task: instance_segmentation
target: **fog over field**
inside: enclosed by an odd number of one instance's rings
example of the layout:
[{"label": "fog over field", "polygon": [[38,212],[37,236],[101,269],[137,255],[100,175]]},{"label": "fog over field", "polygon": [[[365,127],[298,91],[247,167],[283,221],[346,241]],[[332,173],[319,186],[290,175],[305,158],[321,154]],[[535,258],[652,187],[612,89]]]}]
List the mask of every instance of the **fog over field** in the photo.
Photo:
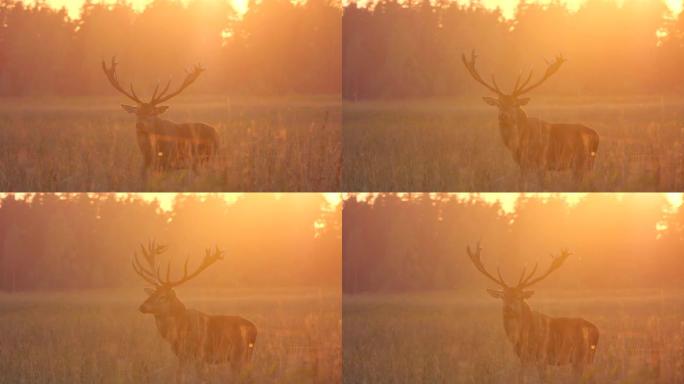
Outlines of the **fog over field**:
[{"label": "fog over field", "polygon": [[426,100],[344,103],[344,121],[343,146],[345,153],[343,164],[345,189],[360,191],[438,191],[505,192],[515,190],[563,192],[612,191],[616,192],[675,191],[684,188],[684,103],[680,98],[628,97],[606,101],[595,98],[540,98],[526,108],[529,115],[551,122],[574,122],[593,128],[600,135],[600,143],[593,170],[582,182],[574,180],[571,171],[547,172],[543,183],[533,176],[521,179],[520,169],[511,152],[504,144],[499,126],[497,109],[460,98],[452,100]]},{"label": "fog over field", "polygon": [[552,383],[674,383],[684,380],[684,347],[684,281],[681,277],[684,236],[684,208],[675,197],[652,193],[626,194],[402,194],[380,193],[347,196],[343,212],[343,346],[345,380],[353,383],[438,382],[469,383],[511,383],[524,373],[528,383],[543,382],[541,371]]},{"label": "fog over field", "polygon": [[184,377],[189,384],[204,377],[208,383],[333,383],[341,381],[341,207],[333,198],[320,194],[80,194],[5,194],[0,197],[0,373],[0,383],[168,383]]},{"label": "fog over field", "polygon": [[180,122],[198,121],[213,125],[218,130],[219,144],[216,157],[196,170],[183,169],[166,172],[149,172],[147,181],[142,178],[143,157],[137,140],[135,116],[127,113],[120,107],[121,101],[110,97],[58,99],[6,99],[0,106],[0,131],[2,155],[0,159],[0,190],[7,191],[203,191],[333,191],[338,189],[340,179],[341,135],[341,115],[338,102],[332,97],[272,98],[268,99],[196,96],[182,99],[174,103],[163,117]]}]

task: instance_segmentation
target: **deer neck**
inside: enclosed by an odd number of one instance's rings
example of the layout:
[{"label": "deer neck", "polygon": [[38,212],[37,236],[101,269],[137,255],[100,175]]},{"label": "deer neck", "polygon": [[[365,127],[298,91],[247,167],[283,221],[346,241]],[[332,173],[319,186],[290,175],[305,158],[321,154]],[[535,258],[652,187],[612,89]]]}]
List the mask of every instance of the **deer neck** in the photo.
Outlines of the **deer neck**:
[{"label": "deer neck", "polygon": [[521,132],[523,131],[526,126],[529,118],[522,108],[517,108],[516,115],[512,122],[500,119],[499,123],[501,135],[505,145],[513,152],[517,151],[519,145]]},{"label": "deer neck", "polygon": [[180,328],[186,316],[186,307],[177,298],[173,305],[174,309],[169,314],[155,314],[155,320],[158,330],[163,338],[172,343],[176,340]]},{"label": "deer neck", "polygon": [[138,117],[136,123],[136,128],[139,133],[149,133],[155,129],[153,128],[161,124],[164,120],[156,116],[150,116],[146,117]]},{"label": "deer neck", "polygon": [[504,329],[509,340],[513,345],[517,347],[522,339],[527,327],[531,324],[532,312],[528,304],[523,301],[522,310],[519,314],[507,314],[504,309],[503,314],[503,319]]}]

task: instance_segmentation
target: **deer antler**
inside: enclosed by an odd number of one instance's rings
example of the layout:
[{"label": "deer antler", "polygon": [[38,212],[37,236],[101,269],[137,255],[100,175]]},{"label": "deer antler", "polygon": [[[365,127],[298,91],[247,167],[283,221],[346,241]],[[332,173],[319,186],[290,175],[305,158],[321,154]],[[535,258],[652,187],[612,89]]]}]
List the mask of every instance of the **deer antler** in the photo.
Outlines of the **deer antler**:
[{"label": "deer antler", "polygon": [[166,280],[159,279],[162,284],[167,286],[174,287],[179,285],[197,276],[204,270],[216,262],[223,259],[223,251],[219,250],[219,248],[215,246],[215,250],[207,249],[205,251],[205,255],[203,260],[199,267],[192,273],[188,276],[188,265],[189,259],[186,259],[184,266],[184,273],[183,277],[178,280],[174,281],[170,281],[170,263],[167,267]]},{"label": "deer antler", "polygon": [[158,84],[150,101],[149,104],[155,105],[166,101],[176,96],[186,89],[190,85],[196,80],[205,69],[198,64],[194,67],[192,71],[186,70],[186,77],[183,82],[177,90],[168,95],[166,93],[170,86],[171,81],[170,80],[162,91],[157,96],[157,92],[159,88]]},{"label": "deer antler", "polygon": [[503,287],[508,287],[501,275],[499,267],[497,270],[498,278],[493,277],[490,273],[489,274],[483,265],[480,257],[480,253],[482,249],[480,246],[480,242],[478,242],[476,246],[476,252],[471,251],[470,246],[467,246],[467,252],[472,262],[475,266],[477,270],[493,281],[497,284]]},{"label": "deer antler", "polygon": [[562,55],[558,55],[553,62],[547,62],[547,69],[544,75],[540,80],[533,84],[529,86],[528,85],[532,78],[533,71],[531,71],[526,81],[519,86],[520,76],[513,91],[512,96],[520,96],[533,90],[541,85],[558,71],[566,60]]},{"label": "deer antler", "polygon": [[[517,288],[523,289],[531,286],[544,279],[554,271],[558,269],[562,266],[565,261],[571,254],[568,250],[562,250],[559,256],[553,258],[553,260],[547,271],[543,274],[537,277],[532,278],[537,269],[537,264],[535,264],[535,268],[533,270],[528,276],[524,278],[521,276],[521,279],[518,284]],[[523,271],[523,276],[525,272]]]},{"label": "deer antler", "polygon": [[165,252],[167,248],[165,245],[159,245],[152,241],[146,247],[140,244],[140,249],[144,259],[149,267],[145,268],[138,258],[138,253],[134,251],[134,256],[132,260],[132,265],[135,272],[148,282],[158,287],[162,286],[175,287],[195,277],[204,270],[214,263],[223,259],[223,252],[216,247],[214,251],[210,249],[206,249],[204,259],[198,268],[188,276],[188,269],[189,257],[186,261],[184,267],[184,274],[182,278],[176,281],[170,280],[170,271],[171,263],[169,262],[166,269],[166,277],[162,279],[160,266],[156,257]]},{"label": "deer antler", "polygon": [[116,72],[116,67],[118,63],[115,56],[112,57],[110,67],[108,68],[104,60],[102,62],[102,68],[111,85],[118,91],[137,103],[144,104],[137,96],[133,88],[133,83],[130,84],[130,93],[124,90],[120,84]]},{"label": "deer antler", "polygon": [[479,74],[476,68],[476,64],[477,56],[474,49],[471,54],[470,60],[469,61],[464,53],[462,56],[462,60],[466,68],[472,77],[478,82],[484,86],[491,91],[495,93],[500,96],[505,95],[499,88],[496,82],[494,75],[492,75],[492,83],[491,85],[486,82],[482,78]]},{"label": "deer antler", "polygon": [[146,281],[156,286],[160,286],[163,284],[157,278],[153,272],[157,264],[156,257],[166,251],[167,247],[163,245],[157,245],[154,241],[150,241],[146,249],[141,243],[140,249],[144,259],[147,263],[150,269],[145,268],[138,259],[138,253],[134,251],[134,255],[132,259],[132,265],[134,270]]},{"label": "deer antler", "polygon": [[[192,71],[186,71],[186,77],[183,82],[177,90],[166,96],[172,81],[170,79],[164,88],[159,93],[159,83],[156,87],[150,100],[147,104],[154,105],[164,102],[178,95],[194,82],[205,69],[198,64],[194,67]],[[104,60],[102,62],[102,67],[104,72],[112,86],[121,93],[137,103],[141,104],[145,104],[137,95],[133,88],[133,84],[129,84],[130,92],[126,91],[119,82],[116,72],[116,67],[118,64],[114,55],[108,68]]]}]

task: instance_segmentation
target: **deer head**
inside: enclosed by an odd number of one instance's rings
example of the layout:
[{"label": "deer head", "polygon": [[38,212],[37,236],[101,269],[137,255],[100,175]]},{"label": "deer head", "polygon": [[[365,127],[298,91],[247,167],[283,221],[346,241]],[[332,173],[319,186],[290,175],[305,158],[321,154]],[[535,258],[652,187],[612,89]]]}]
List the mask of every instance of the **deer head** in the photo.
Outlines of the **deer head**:
[{"label": "deer head", "polygon": [[164,316],[184,311],[185,307],[176,296],[174,288],[197,276],[204,270],[214,263],[223,259],[223,252],[217,248],[213,251],[207,248],[202,262],[194,272],[188,274],[188,263],[189,259],[186,259],[183,277],[177,280],[171,280],[170,261],[167,265],[165,279],[160,274],[161,269],[157,261],[157,257],[166,251],[167,247],[154,242],[150,242],[147,247],[140,245],[140,249],[145,263],[147,264],[147,268],[142,264],[138,258],[138,253],[135,251],[132,261],[132,265],[135,272],[154,287],[144,289],[149,296],[147,300],[140,306],[139,310],[143,313],[149,313]]},{"label": "deer head", "polygon": [[151,98],[148,102],[142,101],[137,95],[133,87],[133,83],[129,85],[130,92],[126,91],[120,84],[116,72],[116,66],[119,64],[113,56],[109,68],[103,60],[102,63],[102,68],[111,85],[118,91],[136,103],[134,106],[123,104],[121,105],[124,110],[141,118],[152,117],[156,116],[166,111],[168,107],[160,104],[167,101],[181,93],[191,84],[196,80],[205,69],[197,65],[190,71],[186,71],[186,77],[180,86],[176,91],[167,94],[172,81],[170,79],[160,93],[159,90],[160,84],[157,85]]},{"label": "deer head", "polygon": [[532,69],[525,81],[522,81],[522,75],[518,77],[512,92],[509,95],[501,91],[493,74],[491,84],[488,83],[481,77],[476,68],[477,54],[473,51],[469,60],[464,53],[461,58],[469,73],[474,79],[496,95],[496,98],[490,97],[483,97],[483,100],[489,105],[499,108],[499,118],[501,123],[513,123],[521,111],[521,107],[528,104],[530,99],[522,96],[528,93],[541,85],[558,71],[566,60],[560,55],[552,62],[547,62],[548,66],[543,77],[533,84],[530,84],[533,76],[533,71]]},{"label": "deer head", "polygon": [[474,252],[468,245],[466,249],[469,257],[476,269],[502,288],[497,290],[491,289],[486,290],[492,297],[503,300],[504,310],[504,316],[510,317],[522,315],[521,314],[525,306],[524,301],[532,296],[535,292],[527,289],[544,279],[554,271],[560,268],[571,253],[563,249],[559,256],[553,257],[553,261],[545,273],[535,277],[538,265],[537,262],[529,275],[524,268],[516,286],[509,286],[504,280],[498,268],[497,269],[497,277],[495,277],[488,272],[483,265],[480,257],[481,249],[479,241]]}]

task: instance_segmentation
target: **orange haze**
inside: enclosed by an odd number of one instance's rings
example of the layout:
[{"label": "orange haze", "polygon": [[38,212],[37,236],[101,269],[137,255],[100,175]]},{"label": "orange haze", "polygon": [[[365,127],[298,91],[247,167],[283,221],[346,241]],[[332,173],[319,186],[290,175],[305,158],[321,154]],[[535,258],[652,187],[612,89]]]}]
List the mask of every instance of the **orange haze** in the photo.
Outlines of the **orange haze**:
[{"label": "orange haze", "polygon": [[[490,8],[494,8],[499,7],[506,18],[512,18],[516,7],[519,1],[515,0],[481,0],[482,4]],[[667,5],[673,13],[678,14],[682,9],[682,0],[666,0]],[[562,1],[570,10],[577,10],[586,0],[564,0]],[[538,3],[550,3],[558,0],[537,0]],[[461,0],[460,3],[468,3],[468,1]],[[650,0],[641,0],[644,1],[652,1]]]},{"label": "orange haze", "polygon": [[[81,8],[84,2],[83,0],[47,0],[47,4],[54,8],[60,8],[65,7],[70,17],[75,18],[79,16]],[[231,0],[232,6],[238,15],[243,15],[247,10],[248,4],[248,0]],[[136,11],[142,11],[145,7],[145,6],[151,2],[150,0],[127,0],[124,2],[131,4]],[[105,3],[116,3],[116,1],[105,1]]]},{"label": "orange haze", "polygon": [[[510,19],[514,17],[515,10],[520,1],[518,0],[480,0],[481,4],[488,8],[492,9],[499,8],[501,11],[504,17]],[[665,0],[665,2],[673,13],[674,14],[679,14],[683,8],[681,0]],[[587,0],[560,0],[569,10],[576,10]],[[537,3],[548,4],[558,0],[529,0],[529,3]],[[362,0],[355,1],[362,6],[370,3],[374,3],[374,1]],[[456,2],[463,4],[473,3],[473,0],[459,0]],[[345,0],[343,4],[348,4],[353,1]],[[616,0],[621,3],[623,1]],[[651,1],[649,0],[641,0],[644,1]]]}]

